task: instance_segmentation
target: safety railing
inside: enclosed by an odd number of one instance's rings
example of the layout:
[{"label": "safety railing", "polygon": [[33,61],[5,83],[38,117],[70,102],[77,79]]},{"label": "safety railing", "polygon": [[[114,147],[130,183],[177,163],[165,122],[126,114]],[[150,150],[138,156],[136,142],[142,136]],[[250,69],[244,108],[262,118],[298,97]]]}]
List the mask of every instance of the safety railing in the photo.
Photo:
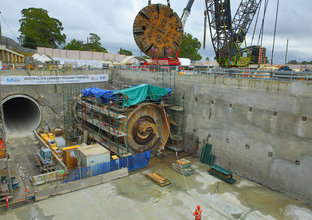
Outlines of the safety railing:
[{"label": "safety railing", "polygon": [[6,46],[7,48],[12,50],[16,50],[20,52],[30,53],[33,54],[31,53],[36,53],[36,50],[28,48],[23,47],[13,40],[9,38],[2,36],[0,36],[0,46],[1,44]]},{"label": "safety railing", "polygon": [[256,70],[236,69],[207,69],[209,70],[193,72],[193,74],[202,74],[212,76],[226,77],[243,78],[252,78],[257,79],[257,78],[261,79],[278,80],[312,80],[312,72],[306,72],[284,71],[262,70]]},{"label": "safety railing", "polygon": [[202,70],[187,70],[183,70],[176,66],[146,66],[142,67],[122,66],[116,66],[115,69],[124,70],[156,72],[168,72],[172,73],[172,72],[176,73],[180,75],[204,75],[218,77],[246,78],[266,80],[292,81],[301,80],[312,80],[312,72],[308,71],[303,72],[287,71],[262,70],[242,69],[231,69],[213,68],[209,68]]}]

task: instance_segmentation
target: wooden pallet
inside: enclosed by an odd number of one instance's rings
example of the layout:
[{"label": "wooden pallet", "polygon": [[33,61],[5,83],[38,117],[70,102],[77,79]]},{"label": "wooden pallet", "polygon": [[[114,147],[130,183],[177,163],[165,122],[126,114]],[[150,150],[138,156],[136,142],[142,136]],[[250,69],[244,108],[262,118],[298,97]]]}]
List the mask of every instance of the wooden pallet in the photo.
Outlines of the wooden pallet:
[{"label": "wooden pallet", "polygon": [[150,179],[157,184],[162,187],[168,185],[172,183],[165,177],[158,173],[154,172],[149,172],[151,173],[146,173],[145,176]]},{"label": "wooden pallet", "polygon": [[191,166],[191,162],[190,161],[183,158],[179,160],[176,160],[176,163],[181,165],[183,169],[184,168],[187,168]]},{"label": "wooden pallet", "polygon": [[183,168],[180,164],[176,163],[172,163],[171,165],[172,169],[176,171],[185,176],[189,176],[195,172],[195,170],[190,166],[186,167],[188,168]]}]

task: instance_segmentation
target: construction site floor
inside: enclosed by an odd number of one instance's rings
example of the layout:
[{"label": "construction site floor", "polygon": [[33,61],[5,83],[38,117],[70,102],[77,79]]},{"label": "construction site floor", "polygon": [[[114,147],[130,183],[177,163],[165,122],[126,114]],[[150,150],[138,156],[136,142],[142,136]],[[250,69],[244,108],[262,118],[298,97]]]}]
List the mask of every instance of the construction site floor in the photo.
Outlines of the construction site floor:
[{"label": "construction site floor", "polygon": [[[27,134],[29,133],[18,136],[8,136],[6,143],[7,148],[11,158],[9,163],[10,165],[10,173],[12,177],[16,177],[19,182],[19,188],[13,189],[13,200],[16,201],[21,200],[25,200],[25,195],[33,194],[33,190],[31,180],[32,176],[39,175],[40,171],[38,167],[36,167],[35,162],[35,153],[40,150],[40,145],[32,133]],[[27,192],[25,194],[25,188],[27,188]]]},{"label": "construction site floor", "polygon": [[[1,219],[73,219],[77,220],[82,219],[118,219],[122,220],[127,219],[143,220],[148,219],[194,219],[192,213],[197,205],[200,205],[203,211],[203,215],[202,220],[209,219],[312,219],[312,207],[289,197],[284,194],[274,191],[252,182],[241,178],[235,175],[236,183],[232,185],[225,183],[207,173],[208,166],[200,163],[197,159],[190,156],[186,156],[181,153],[178,156],[184,157],[192,162],[192,166],[197,170],[192,176],[185,177],[172,169],[170,165],[175,159],[175,153],[169,151],[167,157],[162,158],[152,159],[147,167],[130,174],[129,176],[103,184],[66,194],[54,197],[38,202],[14,208],[5,212],[4,206],[1,212]],[[166,177],[171,181],[170,185],[163,187],[157,185],[149,179],[144,176],[145,172],[157,172]]]}]

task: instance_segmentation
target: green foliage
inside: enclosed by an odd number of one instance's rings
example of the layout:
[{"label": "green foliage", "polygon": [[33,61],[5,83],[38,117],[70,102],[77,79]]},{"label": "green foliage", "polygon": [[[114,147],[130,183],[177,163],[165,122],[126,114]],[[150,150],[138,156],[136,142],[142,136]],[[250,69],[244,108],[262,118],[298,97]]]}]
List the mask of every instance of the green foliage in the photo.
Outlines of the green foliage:
[{"label": "green foliage", "polygon": [[193,38],[191,34],[187,33],[185,33],[180,47],[179,53],[179,57],[184,58],[188,58],[192,60],[201,60],[202,58],[202,56],[198,52],[201,46],[201,44],[197,38]]},{"label": "green foliage", "polygon": [[54,48],[58,47],[59,44],[65,43],[66,35],[61,33],[63,30],[62,23],[57,19],[49,17],[48,11],[41,8],[28,8],[21,11],[22,15],[22,19],[19,20],[20,24],[20,28],[19,31],[21,32],[22,44],[25,47],[36,49],[37,46],[49,47]]},{"label": "green foliage", "polygon": [[118,54],[123,55],[132,56],[133,55],[131,51],[120,48],[120,52],[119,50]]},{"label": "green foliage", "polygon": [[107,51],[103,46],[102,48],[100,41],[100,37],[96,34],[91,32],[88,38],[90,41],[90,42],[85,44],[83,43],[85,42],[74,39],[69,42],[63,49],[72,50],[90,51],[97,52],[102,52],[107,53]]},{"label": "green foliage", "polygon": [[83,41],[79,41],[75,39],[71,40],[63,49],[70,50],[84,50],[84,46]]},{"label": "green foliage", "polygon": [[299,64],[297,60],[291,60],[287,62],[289,63],[287,64]]},{"label": "green foliage", "polygon": [[102,47],[100,42],[101,38],[96,34],[94,33],[90,33],[89,36],[89,40],[90,42],[85,45],[85,50],[90,50],[94,52],[102,52],[107,53],[107,50],[103,47]]},{"label": "green foliage", "polygon": [[302,61],[302,62],[295,60],[292,60],[288,61],[288,64],[300,64],[305,65],[312,64],[312,61]]},{"label": "green foliage", "polygon": [[210,58],[208,57],[207,56],[205,60],[207,61],[210,61]]}]

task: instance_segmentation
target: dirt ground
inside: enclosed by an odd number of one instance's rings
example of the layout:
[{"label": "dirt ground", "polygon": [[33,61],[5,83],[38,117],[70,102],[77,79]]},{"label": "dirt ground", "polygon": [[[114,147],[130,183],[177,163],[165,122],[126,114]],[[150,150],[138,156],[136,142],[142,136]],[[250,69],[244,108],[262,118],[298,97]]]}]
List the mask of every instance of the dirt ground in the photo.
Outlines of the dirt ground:
[{"label": "dirt ground", "polygon": [[35,166],[35,153],[40,150],[40,145],[32,133],[25,133],[23,136],[22,134],[15,136],[9,135],[6,141],[6,146],[11,157],[10,164],[10,169],[11,175],[17,178],[19,182],[20,187],[18,189],[14,189],[14,194],[13,192],[14,199],[21,199],[26,196],[24,195],[26,186],[28,191],[27,193],[30,194],[33,192],[31,181],[31,177],[35,175],[39,175],[40,173],[39,167]]}]

